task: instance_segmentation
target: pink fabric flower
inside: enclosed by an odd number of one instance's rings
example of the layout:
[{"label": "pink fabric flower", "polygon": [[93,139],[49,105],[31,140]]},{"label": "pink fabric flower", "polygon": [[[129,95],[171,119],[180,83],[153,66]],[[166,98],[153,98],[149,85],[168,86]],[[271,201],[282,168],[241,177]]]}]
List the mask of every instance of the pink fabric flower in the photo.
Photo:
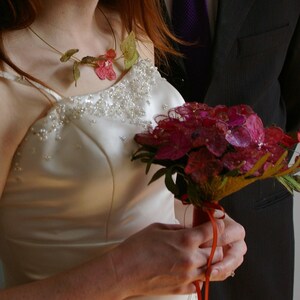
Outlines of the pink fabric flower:
[{"label": "pink fabric flower", "polygon": [[116,78],[116,74],[113,68],[113,64],[111,59],[106,59],[108,60],[103,60],[98,62],[98,67],[95,68],[95,71],[98,77],[102,80],[108,79],[109,80],[115,80]]},{"label": "pink fabric flower", "polygon": [[210,107],[205,104],[191,102],[169,110],[168,115],[160,115],[155,118],[157,126],[135,136],[135,142],[145,146],[155,153],[153,157],[155,161],[176,161],[180,164],[185,164],[184,171],[195,182],[205,182],[215,176],[236,170],[240,174],[244,174],[250,170],[260,158],[269,153],[269,157],[260,170],[255,171],[254,177],[261,175],[269,166],[273,166],[287,149],[298,141],[286,135],[280,127],[274,127],[264,128],[262,121],[248,105],[238,105],[230,107],[219,105],[215,107]]}]

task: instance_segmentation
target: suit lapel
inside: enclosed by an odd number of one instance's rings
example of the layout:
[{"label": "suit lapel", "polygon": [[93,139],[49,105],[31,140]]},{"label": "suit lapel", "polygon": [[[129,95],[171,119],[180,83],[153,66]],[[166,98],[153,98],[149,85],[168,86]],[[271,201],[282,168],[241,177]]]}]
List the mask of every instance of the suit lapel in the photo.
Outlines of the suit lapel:
[{"label": "suit lapel", "polygon": [[221,68],[234,43],[241,26],[247,15],[251,7],[255,0],[219,0],[218,13],[217,23],[215,35],[212,61],[211,72],[212,76]]}]

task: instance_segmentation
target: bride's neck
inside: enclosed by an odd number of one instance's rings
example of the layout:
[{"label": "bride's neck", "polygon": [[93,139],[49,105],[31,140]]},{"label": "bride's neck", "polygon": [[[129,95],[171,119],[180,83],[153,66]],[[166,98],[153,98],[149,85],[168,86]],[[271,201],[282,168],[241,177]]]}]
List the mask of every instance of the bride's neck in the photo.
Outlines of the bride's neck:
[{"label": "bride's neck", "polygon": [[99,24],[96,16],[99,15],[99,11],[97,10],[98,0],[51,0],[52,1],[42,0],[41,6],[41,10],[33,26],[39,27],[42,30],[47,31],[48,34],[59,34],[63,31],[65,35],[75,38],[83,34],[87,34],[99,28]]},{"label": "bride's neck", "polygon": [[[77,48],[81,50],[81,54],[95,55],[97,53],[90,52],[94,49],[98,53],[103,53],[108,49],[114,47],[114,38],[120,39],[121,29],[121,25],[119,17],[116,13],[105,9],[101,7],[101,10],[97,9],[99,1],[93,0],[42,0],[41,6],[41,10],[38,15],[31,28],[50,43],[51,45],[60,50],[62,49],[65,51],[71,48]],[[88,51],[85,53],[85,49]]]}]

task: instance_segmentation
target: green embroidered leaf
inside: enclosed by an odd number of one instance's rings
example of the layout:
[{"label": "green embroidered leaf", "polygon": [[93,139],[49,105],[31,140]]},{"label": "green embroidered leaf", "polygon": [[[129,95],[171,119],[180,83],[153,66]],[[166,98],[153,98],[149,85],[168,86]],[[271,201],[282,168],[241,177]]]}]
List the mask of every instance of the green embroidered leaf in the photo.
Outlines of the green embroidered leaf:
[{"label": "green embroidered leaf", "polygon": [[73,77],[75,82],[75,86],[77,86],[77,82],[80,77],[79,62],[75,61],[73,65]]},{"label": "green embroidered leaf", "polygon": [[94,64],[99,61],[99,58],[91,56],[86,56],[82,58],[81,61],[82,64]]},{"label": "green embroidered leaf", "polygon": [[69,50],[68,50],[61,56],[60,61],[63,62],[68,62],[66,61],[70,60],[71,57],[79,51],[79,49],[71,49]]},{"label": "green embroidered leaf", "polygon": [[120,46],[122,53],[124,57],[124,65],[126,70],[130,69],[136,62],[138,59],[139,55],[137,50],[136,47],[135,35],[134,32],[131,32],[121,44]]}]

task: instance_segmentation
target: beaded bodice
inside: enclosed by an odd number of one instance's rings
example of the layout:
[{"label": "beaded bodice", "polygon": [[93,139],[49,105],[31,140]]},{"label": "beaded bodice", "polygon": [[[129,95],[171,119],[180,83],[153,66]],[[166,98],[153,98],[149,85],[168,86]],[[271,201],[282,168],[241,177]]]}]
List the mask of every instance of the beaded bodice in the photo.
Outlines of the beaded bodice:
[{"label": "beaded bodice", "polygon": [[[153,116],[166,112],[168,108],[182,104],[183,100],[176,90],[162,78],[154,66],[148,60],[139,60],[120,81],[110,88],[92,94],[63,98],[52,92],[57,102],[47,115],[38,121],[32,126],[15,154],[0,204],[0,254],[4,264],[7,287],[32,280],[40,279],[73,267],[103,253],[137,231],[154,222],[175,223],[173,197],[166,189],[163,181],[157,181],[150,185],[148,183],[155,169],[153,168],[148,176],[145,175],[145,166],[138,162],[132,162],[131,157],[137,146],[133,140],[134,134],[141,131],[153,122]],[[7,74],[6,79],[15,79]]]}]

